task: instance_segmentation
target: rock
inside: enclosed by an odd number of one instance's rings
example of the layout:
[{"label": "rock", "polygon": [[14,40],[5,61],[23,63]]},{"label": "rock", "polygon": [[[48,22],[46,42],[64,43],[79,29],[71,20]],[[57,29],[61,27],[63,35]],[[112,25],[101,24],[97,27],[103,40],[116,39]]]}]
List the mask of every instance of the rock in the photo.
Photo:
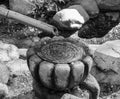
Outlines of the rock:
[{"label": "rock", "polygon": [[96,78],[99,82],[102,82],[114,84],[120,84],[120,40],[116,40],[112,41],[109,41],[99,46],[94,53],[94,57],[93,55],[96,65],[96,67],[91,70],[91,72]]},{"label": "rock", "polygon": [[8,95],[8,89],[7,85],[0,83],[0,99],[2,99],[6,96]]},{"label": "rock", "polygon": [[19,58],[18,48],[14,45],[10,44],[5,44],[7,43],[0,42],[0,61],[8,61],[15,60]]},{"label": "rock", "polygon": [[29,71],[27,64],[27,61],[26,60],[18,59],[19,60],[14,60],[9,62],[6,64],[12,74],[17,74],[21,73],[25,71]]},{"label": "rock", "polygon": [[110,41],[103,44],[97,48],[94,54],[94,58],[96,63],[98,64],[96,65],[102,69],[102,70],[106,70],[106,71],[111,69],[117,73],[119,73],[119,69],[120,59],[120,40],[116,40],[114,41]]},{"label": "rock", "polygon": [[34,45],[34,43],[31,39],[27,38],[29,39],[23,39],[18,41],[16,44],[19,48],[28,48]]},{"label": "rock", "polygon": [[94,53],[99,46],[98,44],[88,44],[88,46],[90,50],[90,54],[93,55],[94,55]]},{"label": "rock", "polygon": [[70,94],[64,94],[61,99],[88,99],[86,98],[80,98]]},{"label": "rock", "polygon": [[120,10],[120,0],[96,0],[97,3],[100,9],[105,10],[110,10],[108,11],[113,10]]},{"label": "rock", "polygon": [[22,48],[18,50],[20,56],[25,57],[26,57],[26,53],[28,49]]},{"label": "rock", "polygon": [[80,39],[78,35],[78,32],[76,32],[70,35],[70,37],[74,39]]},{"label": "rock", "polygon": [[35,8],[35,4],[32,2],[35,2],[35,0],[9,0],[9,5],[11,10],[21,13],[27,15],[32,13]]},{"label": "rock", "polygon": [[2,63],[0,63],[0,83],[6,84],[8,82],[9,78],[10,74],[9,76],[10,73],[6,65]]},{"label": "rock", "polygon": [[99,13],[99,9],[97,5],[96,0],[84,0],[80,2],[81,6],[87,11],[87,13],[93,17],[97,14]]}]

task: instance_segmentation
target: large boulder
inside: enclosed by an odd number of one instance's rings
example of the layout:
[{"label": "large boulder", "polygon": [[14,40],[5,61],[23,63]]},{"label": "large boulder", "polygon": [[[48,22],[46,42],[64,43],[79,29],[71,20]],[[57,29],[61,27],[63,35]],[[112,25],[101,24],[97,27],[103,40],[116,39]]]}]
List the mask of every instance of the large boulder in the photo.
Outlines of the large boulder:
[{"label": "large boulder", "polygon": [[120,40],[115,40],[113,41],[109,41],[99,46],[95,51],[93,56],[94,58],[95,64],[96,62],[96,67],[91,70],[91,72],[96,78],[99,82],[109,83],[114,84],[120,84]]}]

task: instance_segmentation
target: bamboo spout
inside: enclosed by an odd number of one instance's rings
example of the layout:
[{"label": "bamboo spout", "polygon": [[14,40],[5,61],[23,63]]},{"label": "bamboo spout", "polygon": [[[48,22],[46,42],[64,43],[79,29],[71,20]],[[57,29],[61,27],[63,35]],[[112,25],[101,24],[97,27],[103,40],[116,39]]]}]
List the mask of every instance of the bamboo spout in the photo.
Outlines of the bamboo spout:
[{"label": "bamboo spout", "polygon": [[2,7],[0,7],[0,15],[1,15],[8,18],[16,20],[24,24],[31,25],[29,26],[35,27],[45,32],[50,33],[54,35],[58,35],[58,31],[56,27],[53,26],[39,20],[34,19],[32,18],[19,13],[6,9]]}]

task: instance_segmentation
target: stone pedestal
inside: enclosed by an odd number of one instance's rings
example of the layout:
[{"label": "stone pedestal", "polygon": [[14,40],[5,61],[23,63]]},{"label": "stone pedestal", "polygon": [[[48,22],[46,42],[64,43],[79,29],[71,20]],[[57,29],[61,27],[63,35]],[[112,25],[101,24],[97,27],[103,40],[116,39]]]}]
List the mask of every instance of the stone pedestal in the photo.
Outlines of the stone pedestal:
[{"label": "stone pedestal", "polygon": [[33,82],[33,88],[35,92],[35,96],[39,98],[37,99],[89,99],[89,93],[86,91],[83,92],[82,90],[78,89],[79,90],[75,89],[71,90],[67,92],[61,91],[62,92],[58,91],[60,92],[56,91],[53,91],[49,89],[44,87],[44,86],[41,85],[43,84],[38,84],[34,79]]}]

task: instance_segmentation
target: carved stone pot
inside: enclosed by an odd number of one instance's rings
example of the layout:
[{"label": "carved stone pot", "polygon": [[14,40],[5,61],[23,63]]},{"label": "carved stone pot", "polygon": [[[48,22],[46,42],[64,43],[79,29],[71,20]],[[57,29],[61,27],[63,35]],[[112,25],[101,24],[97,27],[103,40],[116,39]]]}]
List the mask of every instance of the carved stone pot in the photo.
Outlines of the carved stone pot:
[{"label": "carved stone pot", "polygon": [[[78,40],[75,40],[71,38],[56,37],[52,38],[47,37],[42,39],[41,40],[41,41],[36,43],[34,47],[30,48],[27,53],[27,59],[28,65],[34,79],[34,83],[33,86],[36,91],[42,99],[54,99],[53,96],[56,99],[60,99],[61,96],[65,93],[74,93],[73,89],[74,90],[80,94],[79,90],[76,89],[75,88],[77,87],[84,82],[84,83],[90,86],[88,82],[88,84],[87,83],[89,72],[93,64],[93,60],[91,56],[89,54],[89,49],[86,44]],[[92,86],[98,89],[96,86]],[[89,80],[93,81],[93,77],[92,80],[90,79]],[[91,76],[89,76],[89,78],[91,78]],[[96,79],[95,82],[96,84]],[[97,98],[92,98],[95,99]]]}]

